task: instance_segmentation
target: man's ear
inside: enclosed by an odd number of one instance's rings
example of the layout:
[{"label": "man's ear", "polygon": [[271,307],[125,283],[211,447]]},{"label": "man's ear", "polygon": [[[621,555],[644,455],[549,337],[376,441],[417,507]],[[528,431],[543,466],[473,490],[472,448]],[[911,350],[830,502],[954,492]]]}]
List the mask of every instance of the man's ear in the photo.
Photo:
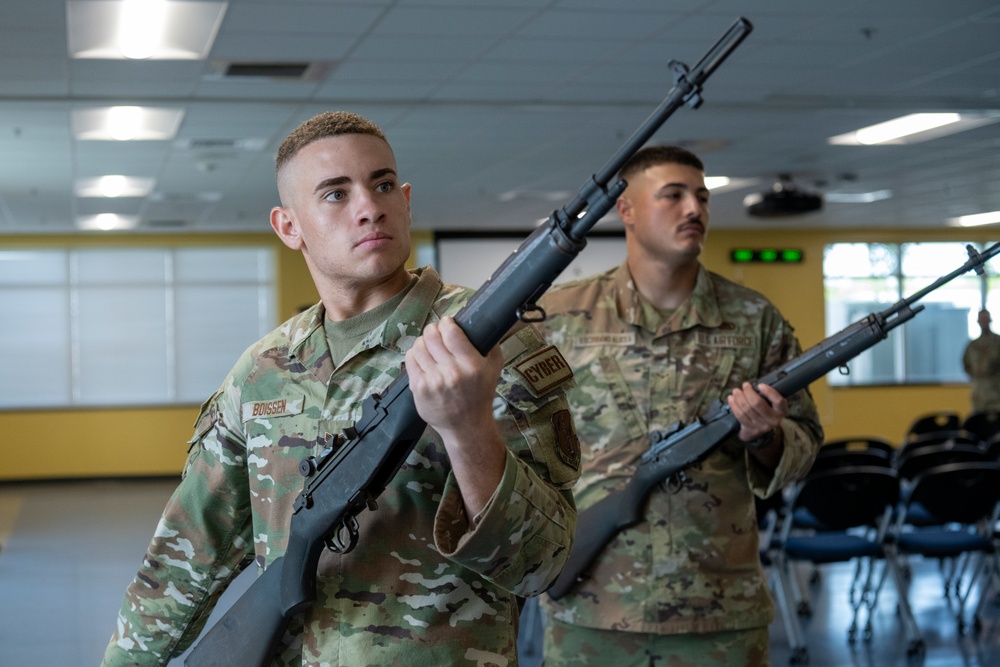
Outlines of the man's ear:
[{"label": "man's ear", "polygon": [[400,187],[403,194],[406,200],[407,204],[407,213],[411,212],[410,204],[411,205],[411,183],[403,183]]},{"label": "man's ear", "polygon": [[632,203],[623,193],[616,201],[616,209],[620,218],[625,226],[628,226],[630,221],[632,210]]},{"label": "man's ear", "polygon": [[270,220],[271,225],[275,232],[285,245],[294,250],[298,250],[302,248],[304,244],[296,222],[290,210],[285,207],[276,207],[271,210]]}]

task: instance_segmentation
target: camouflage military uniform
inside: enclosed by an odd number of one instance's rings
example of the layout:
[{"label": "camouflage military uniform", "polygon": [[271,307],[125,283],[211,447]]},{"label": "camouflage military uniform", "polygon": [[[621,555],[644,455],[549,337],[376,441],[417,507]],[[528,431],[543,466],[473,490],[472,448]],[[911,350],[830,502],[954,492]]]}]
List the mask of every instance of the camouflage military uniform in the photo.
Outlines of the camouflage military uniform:
[{"label": "camouflage military uniform", "polygon": [[[580,512],[626,484],[649,445],[649,433],[696,417],[744,381],[760,377],[801,352],[791,327],[772,304],[761,295],[700,268],[692,297],[671,314],[659,313],[635,291],[626,264],[612,271],[554,288],[540,300],[549,317],[541,326],[548,340],[559,347],[574,370],[576,384],[569,397],[582,449],[582,474],[574,492]],[[659,635],[729,631],[767,626],[774,613],[759,559],[753,493],[766,496],[808,471],[822,438],[817,412],[808,391],[788,398],[790,414],[781,424],[786,449],[776,470],[770,473],[755,462],[734,435],[703,462],[690,468],[681,487],[670,492],[660,487],[650,497],[643,522],[620,533],[605,550],[586,581],[558,601],[542,598],[549,617],[573,626]]]},{"label": "camouflage military uniform", "polygon": [[[360,513],[360,543],[347,556],[325,551],[319,565],[317,602],[289,632],[294,638],[275,659],[275,665],[516,665],[517,596],[537,595],[555,578],[565,558],[576,520],[570,489],[578,477],[579,452],[562,387],[572,384],[568,371],[542,381],[526,381],[524,372],[540,361],[553,362],[559,354],[527,326],[502,344],[506,360],[493,409],[509,447],[500,487],[477,518],[468,519],[440,437],[429,428],[378,501],[378,509]],[[224,587],[251,556],[264,568],[285,551],[292,504],[302,487],[299,460],[321,451],[330,434],[337,434],[359,418],[360,399],[386,387],[399,372],[404,355],[426,323],[457,312],[470,291],[442,284],[434,270],[426,268],[385,324],[371,332],[337,368],[332,367],[320,304],[294,317],[245,352],[218,392],[202,407],[182,481],[165,510],[140,571],[128,589],[104,665],[162,665],[192,642]]]},{"label": "camouflage military uniform", "polygon": [[986,331],[983,335],[970,342],[963,355],[963,365],[965,370],[970,377],[972,397],[971,398],[973,412],[1000,410],[1000,334]]}]

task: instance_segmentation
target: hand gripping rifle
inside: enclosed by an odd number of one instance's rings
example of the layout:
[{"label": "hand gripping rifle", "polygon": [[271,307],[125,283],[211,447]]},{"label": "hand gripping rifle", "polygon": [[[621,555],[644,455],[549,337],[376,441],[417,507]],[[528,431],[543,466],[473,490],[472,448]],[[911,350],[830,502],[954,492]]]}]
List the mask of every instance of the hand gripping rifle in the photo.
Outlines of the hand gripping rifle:
[{"label": "hand gripping rifle", "polygon": [[[315,602],[317,565],[324,545],[340,554],[350,552],[357,543],[359,526],[356,517],[364,508],[376,508],[376,499],[397,472],[427,426],[416,411],[405,370],[380,395],[374,393],[363,401],[360,419],[337,439],[340,445],[303,460],[301,470],[307,480],[294,505],[287,551],[274,561],[201,640],[184,663],[189,667],[223,665],[260,666],[269,665],[292,617]],[[627,184],[616,176],[622,166],[682,103],[696,109],[701,103],[701,85],[752,30],[750,22],[741,17],[692,69],[677,61],[670,61],[676,83],[662,103],[597,174],[593,175],[569,204],[554,213],[514,251],[456,315],[456,321],[480,353],[486,354],[518,320],[536,321],[545,315],[535,302],[585,246],[585,235],[610,209]]]},{"label": "hand gripping rifle", "polygon": [[[613,492],[579,514],[578,525],[587,527],[586,531],[578,532],[566,564],[547,594],[554,599],[560,599],[583,579],[587,570],[618,532],[642,521],[646,498],[660,483],[683,474],[685,469],[707,457],[728,437],[738,431],[740,426],[727,404],[717,400],[707,409],[706,414],[683,427],[679,424],[671,429],[650,433],[651,447],[642,457],[635,473],[622,490]],[[772,373],[758,379],[756,384],[768,384],[786,398],[836,368],[846,368],[847,362],[887,337],[889,331],[913,318],[924,306],[910,307],[917,301],[956,277],[972,269],[982,275],[985,263],[1000,251],[1000,242],[980,254],[971,245],[966,246],[970,259],[959,268],[882,312],[871,314],[810,348]]]}]

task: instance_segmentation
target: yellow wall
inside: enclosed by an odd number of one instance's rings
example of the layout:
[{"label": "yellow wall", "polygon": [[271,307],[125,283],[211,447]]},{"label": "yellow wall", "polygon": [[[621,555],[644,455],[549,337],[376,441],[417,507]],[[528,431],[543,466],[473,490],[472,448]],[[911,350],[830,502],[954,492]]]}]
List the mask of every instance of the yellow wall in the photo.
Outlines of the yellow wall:
[{"label": "yellow wall", "polygon": [[[0,480],[117,476],[176,475],[182,467],[198,406],[143,408],[37,410],[0,412]],[[822,266],[822,251],[824,243],[929,240],[985,241],[991,239],[962,230],[897,233],[875,233],[864,230],[829,232],[797,231],[740,231],[712,230],[703,260],[710,269],[768,295],[794,325],[804,348],[824,338]],[[854,435],[876,435],[898,442],[917,414],[950,408],[964,415],[968,410],[968,385],[891,388],[830,388],[822,379],[811,386],[829,439]],[[296,313],[300,305],[314,302],[318,298],[300,255],[285,248],[271,233],[240,235],[159,235],[4,237],[4,247],[75,247],[116,245],[121,247],[203,245],[270,245],[276,249],[278,314],[281,321]],[[728,261],[729,248],[736,247],[797,247],[805,250],[805,261],[799,265],[734,265]],[[430,242],[429,233],[414,232],[414,244]],[[941,266],[942,275],[958,267]]]}]

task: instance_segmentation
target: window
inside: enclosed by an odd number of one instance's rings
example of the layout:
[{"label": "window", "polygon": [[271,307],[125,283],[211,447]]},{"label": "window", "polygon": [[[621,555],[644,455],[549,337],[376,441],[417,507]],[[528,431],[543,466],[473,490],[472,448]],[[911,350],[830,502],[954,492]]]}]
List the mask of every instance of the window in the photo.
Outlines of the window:
[{"label": "window", "polygon": [[[1000,288],[1000,256],[995,256],[987,264],[981,277],[971,270],[950,280],[913,303],[914,310],[922,305],[924,310],[905,323],[889,332],[889,337],[849,362],[847,374],[835,371],[827,376],[832,386],[963,382],[967,380],[961,364],[962,353],[969,340],[980,335],[976,315],[984,306],[1000,314],[1000,290],[990,288]],[[826,312],[826,335],[831,336],[872,313],[885,311],[957,269],[969,260],[967,244],[980,252],[994,244],[933,243],[878,244],[853,243],[826,245],[823,264]]]},{"label": "window", "polygon": [[0,408],[168,404],[202,402],[219,386],[241,352],[275,326],[273,251],[267,248],[103,248],[16,250],[0,252],[0,340],[0,366],[4,380],[0,385]]}]

